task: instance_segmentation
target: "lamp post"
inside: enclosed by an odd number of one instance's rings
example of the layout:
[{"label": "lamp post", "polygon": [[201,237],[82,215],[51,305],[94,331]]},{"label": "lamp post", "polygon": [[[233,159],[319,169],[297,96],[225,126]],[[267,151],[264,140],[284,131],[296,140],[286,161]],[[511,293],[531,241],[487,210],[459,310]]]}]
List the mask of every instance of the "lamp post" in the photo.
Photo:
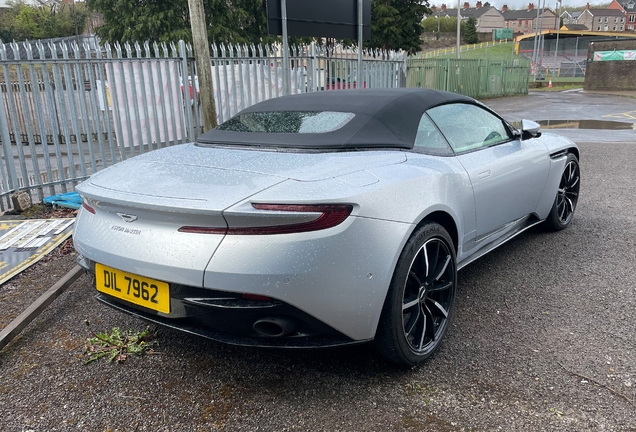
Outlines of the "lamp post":
[{"label": "lamp post", "polygon": [[[540,20],[540,25],[541,33],[539,41],[540,41],[539,49],[540,51],[539,64],[542,65],[545,45],[545,36],[543,33],[543,21],[545,13],[546,1],[547,0],[543,0],[543,6],[544,7],[540,8],[541,13]],[[541,1],[538,2],[541,4]]]},{"label": "lamp post", "polygon": [[561,0],[557,0],[556,6],[557,8],[557,35],[556,39],[555,56],[555,66],[556,68],[557,61],[558,47],[560,28],[560,8],[562,3]]},{"label": "lamp post", "polygon": [[437,23],[437,33],[433,30],[434,35],[436,40],[439,40],[440,38],[440,17],[437,15],[434,16],[434,17]]},{"label": "lamp post", "polygon": [[[540,8],[537,8],[537,14],[535,24],[535,32],[533,48],[533,57],[532,59],[533,75],[534,76],[533,80],[536,81],[537,61],[538,36],[539,16],[539,12]],[[540,5],[540,0],[539,1],[539,7]]]},{"label": "lamp post", "polygon": [[460,25],[461,21],[460,6],[460,0],[458,0],[457,5],[457,29],[456,34],[457,32],[456,53],[456,59],[460,59]]}]

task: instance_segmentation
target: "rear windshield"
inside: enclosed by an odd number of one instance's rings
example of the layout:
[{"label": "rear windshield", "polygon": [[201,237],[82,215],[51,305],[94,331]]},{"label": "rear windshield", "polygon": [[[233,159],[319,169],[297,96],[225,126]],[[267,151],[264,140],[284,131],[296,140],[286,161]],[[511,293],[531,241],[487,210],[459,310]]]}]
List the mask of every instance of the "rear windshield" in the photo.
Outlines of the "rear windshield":
[{"label": "rear windshield", "polygon": [[241,132],[270,133],[318,134],[332,132],[341,128],[356,116],[352,113],[348,112],[318,111],[320,112],[308,111],[274,111],[272,112],[256,112],[240,114],[225,122],[217,127],[218,130]]}]

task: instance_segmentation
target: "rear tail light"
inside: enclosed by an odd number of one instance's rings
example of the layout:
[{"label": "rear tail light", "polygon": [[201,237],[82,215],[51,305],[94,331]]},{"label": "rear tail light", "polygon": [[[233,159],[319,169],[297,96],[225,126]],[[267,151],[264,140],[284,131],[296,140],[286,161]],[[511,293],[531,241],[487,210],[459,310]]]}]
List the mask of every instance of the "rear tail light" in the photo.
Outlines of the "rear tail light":
[{"label": "rear tail light", "polygon": [[227,227],[207,227],[189,226],[185,226],[178,229],[178,232],[190,233],[199,234],[226,234],[228,230]]},{"label": "rear tail light", "polygon": [[89,212],[93,214],[95,214],[96,213],[94,208],[90,206],[84,201],[82,203],[82,207]]},{"label": "rear tail light", "polygon": [[326,229],[336,226],[343,222],[351,213],[353,206],[337,204],[333,205],[320,205],[256,204],[251,204],[255,209],[260,210],[278,212],[313,213],[320,213],[315,219],[306,222],[269,226],[241,227],[206,227],[186,226],[179,229],[179,232],[206,234],[250,235],[288,234],[291,233],[308,232]]}]

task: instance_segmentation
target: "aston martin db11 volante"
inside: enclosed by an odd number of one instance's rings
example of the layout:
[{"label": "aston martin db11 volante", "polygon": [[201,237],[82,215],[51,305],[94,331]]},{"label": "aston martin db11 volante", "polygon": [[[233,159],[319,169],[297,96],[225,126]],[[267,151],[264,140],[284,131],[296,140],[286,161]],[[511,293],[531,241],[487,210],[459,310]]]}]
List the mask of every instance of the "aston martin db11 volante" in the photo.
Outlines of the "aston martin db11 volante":
[{"label": "aston martin db11 volante", "polygon": [[302,94],[268,100],[252,106],[191,143],[159,149],[122,162],[96,173],[77,188],[84,201],[73,234],[81,265],[94,274],[97,299],[113,307],[157,323],[224,342],[243,345],[279,347],[323,347],[374,341],[381,353],[399,364],[416,365],[434,353],[450,324],[459,269],[537,223],[555,231],[569,226],[577,203],[580,184],[579,149],[569,139],[541,132],[537,123],[523,120],[519,130],[481,103],[457,94],[421,89],[368,89]]}]

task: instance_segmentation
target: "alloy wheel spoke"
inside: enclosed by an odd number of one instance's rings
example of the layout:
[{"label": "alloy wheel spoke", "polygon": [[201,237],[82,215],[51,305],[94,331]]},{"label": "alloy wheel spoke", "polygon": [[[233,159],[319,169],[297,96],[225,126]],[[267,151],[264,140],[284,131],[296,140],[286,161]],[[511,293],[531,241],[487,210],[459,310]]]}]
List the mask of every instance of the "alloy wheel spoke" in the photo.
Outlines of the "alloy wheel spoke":
[{"label": "alloy wheel spoke", "polygon": [[424,340],[425,339],[428,322],[426,314],[422,313],[421,315],[422,315],[423,324],[418,349],[421,350],[423,346]]},{"label": "alloy wheel spoke", "polygon": [[[426,255],[428,256],[427,276],[427,280],[432,277],[432,273],[437,267],[440,254],[440,241],[436,241],[431,245],[433,246],[430,254]],[[433,241],[430,241],[426,243],[428,245]]]},{"label": "alloy wheel spoke", "polygon": [[403,304],[402,309],[404,311],[413,307],[414,306],[418,305],[420,303],[419,299],[416,298],[416,299]]},{"label": "alloy wheel spoke", "polygon": [[424,253],[423,255],[424,261],[425,276],[428,277],[429,267],[429,259],[427,250],[426,246],[426,242],[422,247],[422,249]]},{"label": "alloy wheel spoke", "polygon": [[422,282],[415,272],[411,269],[410,274],[409,272],[409,277],[414,279],[418,287],[420,287],[424,284]]},{"label": "alloy wheel spoke", "polygon": [[565,200],[560,200],[557,206],[557,210],[559,219],[562,220],[565,212]]},{"label": "alloy wheel spoke", "polygon": [[572,214],[574,210],[574,205],[572,201],[571,201],[567,196],[565,200],[566,204],[566,208],[567,214],[568,216]]},{"label": "alloy wheel spoke", "polygon": [[405,334],[408,340],[408,338],[416,327],[419,320],[421,314],[419,306],[417,309],[417,313],[413,319],[412,315],[414,314],[411,314],[411,316],[409,320],[410,327],[407,331],[407,325],[405,325]]},{"label": "alloy wheel spoke", "polygon": [[435,326],[435,321],[433,315],[431,311],[428,307],[429,306],[425,305],[424,308],[423,314],[427,319],[429,325],[424,329],[424,333],[428,335],[429,338],[433,341],[437,340],[437,336]]},{"label": "alloy wheel spoke", "polygon": [[427,271],[428,265],[425,246],[422,246],[418,252],[414,260],[411,268],[409,272],[417,277],[418,286],[422,286],[427,278]]},{"label": "alloy wheel spoke", "polygon": [[568,182],[571,180],[574,175],[574,165],[571,161],[568,166],[568,174],[567,179],[568,177]]},{"label": "alloy wheel spoke", "polygon": [[578,176],[576,176],[568,182],[568,188],[574,188],[578,183],[580,179],[580,177]]},{"label": "alloy wheel spoke", "polygon": [[434,276],[431,280],[431,282],[440,280],[440,279],[446,271],[451,260],[451,256],[447,255],[445,260],[437,267],[440,269],[436,269],[435,275]]},{"label": "alloy wheel spoke", "polygon": [[430,293],[435,292],[439,292],[444,291],[452,287],[453,286],[453,282],[451,281],[449,282],[443,282],[437,285],[431,286],[426,290]]},{"label": "alloy wheel spoke", "polygon": [[434,306],[433,310],[431,312],[435,311],[440,313],[444,318],[448,318],[448,312],[441,304],[434,300],[430,299],[429,298],[430,303]]}]

